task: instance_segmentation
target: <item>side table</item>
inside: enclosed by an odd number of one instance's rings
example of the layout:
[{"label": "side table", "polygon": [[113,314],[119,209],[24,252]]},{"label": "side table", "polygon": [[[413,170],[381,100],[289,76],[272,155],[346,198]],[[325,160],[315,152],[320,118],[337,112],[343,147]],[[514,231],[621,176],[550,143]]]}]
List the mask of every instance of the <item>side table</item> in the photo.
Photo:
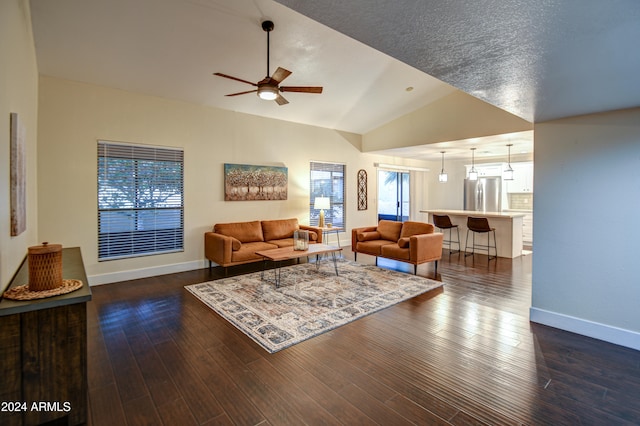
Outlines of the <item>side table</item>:
[{"label": "side table", "polygon": [[325,227],[327,226],[319,228],[322,230],[323,236],[323,244],[327,244],[328,246],[328,239],[329,235],[333,232],[335,232],[336,239],[337,241],[338,247],[341,247],[339,238],[339,234],[340,232],[344,232],[344,228],[340,227]]}]

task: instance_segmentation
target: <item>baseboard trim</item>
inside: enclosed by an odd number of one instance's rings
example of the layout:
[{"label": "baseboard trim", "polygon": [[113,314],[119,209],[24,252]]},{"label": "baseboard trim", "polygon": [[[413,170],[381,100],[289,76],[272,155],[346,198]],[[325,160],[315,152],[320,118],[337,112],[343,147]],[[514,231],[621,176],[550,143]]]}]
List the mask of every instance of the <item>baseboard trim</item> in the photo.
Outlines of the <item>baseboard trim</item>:
[{"label": "baseboard trim", "polygon": [[175,264],[131,270],[88,276],[89,285],[93,286],[149,277],[200,269],[208,267],[208,261],[193,261]]},{"label": "baseboard trim", "polygon": [[530,321],[593,338],[637,350],[640,350],[640,333],[624,329],[582,319],[541,309],[530,307]]}]

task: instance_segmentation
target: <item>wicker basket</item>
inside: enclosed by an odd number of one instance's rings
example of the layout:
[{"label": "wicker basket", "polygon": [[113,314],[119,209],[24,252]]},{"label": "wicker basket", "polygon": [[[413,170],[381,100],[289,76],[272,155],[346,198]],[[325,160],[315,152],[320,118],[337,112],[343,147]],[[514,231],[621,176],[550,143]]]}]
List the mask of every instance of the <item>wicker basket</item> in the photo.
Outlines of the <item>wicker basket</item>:
[{"label": "wicker basket", "polygon": [[28,290],[33,291],[44,291],[54,289],[63,286],[62,271],[62,245],[43,242],[41,246],[33,246],[28,248],[28,269],[29,275]]}]

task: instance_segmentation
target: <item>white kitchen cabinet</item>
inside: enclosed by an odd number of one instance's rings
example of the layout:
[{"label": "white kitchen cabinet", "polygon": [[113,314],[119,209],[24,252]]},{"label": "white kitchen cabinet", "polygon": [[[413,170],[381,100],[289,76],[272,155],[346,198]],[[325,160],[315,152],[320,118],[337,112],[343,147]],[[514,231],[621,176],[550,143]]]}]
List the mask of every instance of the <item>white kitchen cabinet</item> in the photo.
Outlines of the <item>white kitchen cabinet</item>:
[{"label": "white kitchen cabinet", "polygon": [[[502,175],[502,171],[506,166],[506,164],[483,164],[481,165],[475,165],[475,168],[478,173],[478,177],[489,177],[500,176]],[[468,177],[469,172],[472,166],[468,165],[466,167],[466,176]]]},{"label": "white kitchen cabinet", "polygon": [[505,181],[506,185],[506,189],[508,193],[512,193],[533,192],[533,163],[529,162],[525,162],[521,163],[512,163],[511,166],[514,171],[514,179],[510,181]]}]

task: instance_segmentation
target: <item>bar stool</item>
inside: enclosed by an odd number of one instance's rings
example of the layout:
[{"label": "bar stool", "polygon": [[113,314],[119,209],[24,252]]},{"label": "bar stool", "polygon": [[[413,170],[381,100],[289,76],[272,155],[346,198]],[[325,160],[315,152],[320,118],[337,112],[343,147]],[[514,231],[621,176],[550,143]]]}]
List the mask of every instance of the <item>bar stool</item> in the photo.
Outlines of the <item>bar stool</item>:
[{"label": "bar stool", "polygon": [[[443,231],[443,235],[445,230],[449,230],[449,240],[443,240],[443,243],[448,244],[449,254],[457,252],[459,253],[461,248],[459,234],[459,230],[458,225],[453,225],[448,215],[439,215],[433,214],[433,218],[434,226],[439,229]],[[451,248],[451,244],[457,242],[452,239],[452,229],[456,229],[457,234],[457,238],[458,250],[453,251]]]},{"label": "bar stool", "polygon": [[[475,252],[476,249],[484,251],[486,250],[488,255],[488,261],[497,258],[497,249],[495,233],[495,228],[491,228],[489,225],[488,219],[483,217],[468,217],[467,222],[467,234],[465,242],[465,256],[472,256]],[[487,244],[475,244],[475,233],[487,233]],[[473,244],[471,253],[467,252],[469,231],[473,232],[473,238],[472,240]],[[494,247],[495,256],[491,257],[490,252],[490,247]],[[490,245],[490,236],[492,232],[494,242],[493,246]]]}]

